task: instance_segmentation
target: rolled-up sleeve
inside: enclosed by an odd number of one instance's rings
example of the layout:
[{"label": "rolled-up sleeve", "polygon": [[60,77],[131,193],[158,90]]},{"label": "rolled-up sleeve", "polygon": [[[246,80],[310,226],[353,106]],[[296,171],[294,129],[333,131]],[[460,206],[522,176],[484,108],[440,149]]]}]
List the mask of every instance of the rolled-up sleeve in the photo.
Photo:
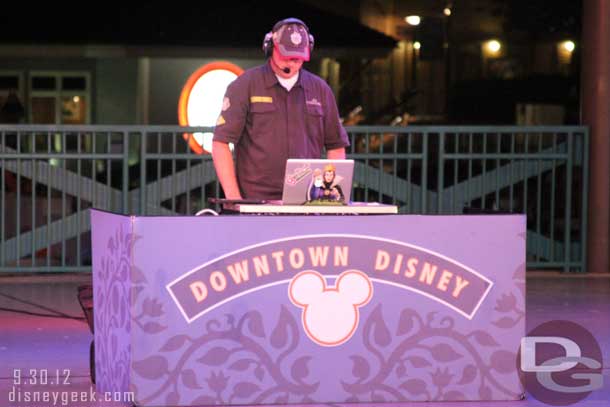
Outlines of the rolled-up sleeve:
[{"label": "rolled-up sleeve", "polygon": [[227,88],[223,101],[223,105],[214,130],[213,140],[228,143],[238,143],[243,132],[249,108],[248,99],[248,86],[246,78],[242,77],[237,77]]},{"label": "rolled-up sleeve", "polygon": [[325,87],[325,102],[326,109],[324,118],[325,138],[324,144],[327,150],[335,149],[349,146],[350,144],[348,135],[345,129],[341,123],[336,102],[334,95],[329,87]]}]

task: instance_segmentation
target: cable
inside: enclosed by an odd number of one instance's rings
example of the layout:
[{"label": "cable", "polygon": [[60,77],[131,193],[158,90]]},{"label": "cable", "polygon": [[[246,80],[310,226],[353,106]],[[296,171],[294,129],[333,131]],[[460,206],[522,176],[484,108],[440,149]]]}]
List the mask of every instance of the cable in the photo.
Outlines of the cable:
[{"label": "cable", "polygon": [[199,216],[207,214],[211,214],[215,216],[219,216],[219,214],[215,211],[211,209],[207,208],[199,211],[195,214],[195,216]]},{"label": "cable", "polygon": [[[29,305],[51,312],[56,315],[35,313],[31,313],[31,315],[35,315],[42,316],[59,318],[78,319],[86,319],[84,318],[79,318],[48,307],[15,297],[8,294],[2,293],[0,291],[0,296],[6,297],[6,298]],[[4,310],[8,310],[14,312],[21,312],[25,314],[29,314],[29,311],[12,309],[8,308],[0,308],[0,309]]]},{"label": "cable", "polygon": [[9,308],[0,307],[0,311],[4,311],[23,314],[35,316],[54,318],[69,319],[86,321],[86,318],[67,315],[55,315],[39,313],[22,310]]}]

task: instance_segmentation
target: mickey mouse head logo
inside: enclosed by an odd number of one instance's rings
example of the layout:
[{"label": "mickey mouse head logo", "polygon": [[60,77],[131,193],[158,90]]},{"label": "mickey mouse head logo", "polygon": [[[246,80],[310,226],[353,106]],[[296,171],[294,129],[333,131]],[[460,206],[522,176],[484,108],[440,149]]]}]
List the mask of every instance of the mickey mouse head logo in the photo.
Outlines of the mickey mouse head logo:
[{"label": "mickey mouse head logo", "polygon": [[336,346],[345,343],[354,334],[359,322],[359,308],[367,304],[372,297],[373,293],[372,283],[364,273],[356,270],[349,270],[342,273],[337,279],[334,287],[328,287],[324,278],[320,273],[312,270],[300,272],[294,277],[289,286],[289,298],[293,304],[303,309],[302,314],[302,322],[306,333],[311,340],[322,346]]}]

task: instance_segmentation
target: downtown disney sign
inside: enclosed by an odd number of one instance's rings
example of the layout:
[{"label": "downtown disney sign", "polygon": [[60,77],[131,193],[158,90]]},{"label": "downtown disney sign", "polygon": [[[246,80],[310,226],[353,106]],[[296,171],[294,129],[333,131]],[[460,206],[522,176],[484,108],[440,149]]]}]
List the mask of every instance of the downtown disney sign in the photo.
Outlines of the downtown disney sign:
[{"label": "downtown disney sign", "polygon": [[322,346],[334,346],[346,343],[358,326],[360,308],[365,306],[375,295],[374,285],[382,284],[419,294],[442,304],[468,319],[472,319],[494,284],[487,277],[453,259],[427,249],[397,241],[361,235],[329,235],[300,236],[260,243],[223,255],[188,271],[170,283],[166,287],[185,320],[189,324],[211,311],[241,297],[279,285],[286,285],[286,298],[295,306],[302,309],[303,330],[312,341]]}]

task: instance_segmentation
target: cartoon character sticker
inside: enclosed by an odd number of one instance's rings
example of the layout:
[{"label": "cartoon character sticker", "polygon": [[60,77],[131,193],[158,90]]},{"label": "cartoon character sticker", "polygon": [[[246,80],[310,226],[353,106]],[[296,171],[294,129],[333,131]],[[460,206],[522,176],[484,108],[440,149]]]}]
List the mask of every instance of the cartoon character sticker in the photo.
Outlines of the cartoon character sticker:
[{"label": "cartoon character sticker", "polygon": [[312,171],[308,164],[306,164],[296,169],[291,173],[286,175],[285,181],[287,185],[293,186],[297,184],[307,177]]},{"label": "cartoon character sticker", "polygon": [[309,201],[322,199],[324,195],[324,188],[323,190],[324,180],[322,170],[318,168],[313,170],[312,181],[308,190],[308,194],[307,199]]},{"label": "cartoon character sticker", "polygon": [[325,201],[344,202],[344,195],[340,183],[343,178],[342,176],[336,174],[336,167],[332,164],[327,164],[323,170],[317,168],[312,171],[312,179],[307,194],[307,201]]}]

